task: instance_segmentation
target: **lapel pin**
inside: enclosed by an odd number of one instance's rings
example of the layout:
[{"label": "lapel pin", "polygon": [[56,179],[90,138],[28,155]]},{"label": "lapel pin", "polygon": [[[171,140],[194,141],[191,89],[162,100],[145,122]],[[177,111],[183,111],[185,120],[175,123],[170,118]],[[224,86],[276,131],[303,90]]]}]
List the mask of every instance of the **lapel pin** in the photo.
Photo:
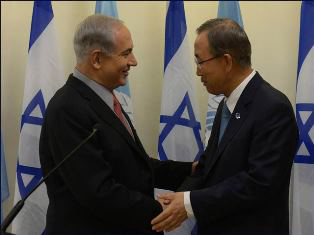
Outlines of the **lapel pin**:
[{"label": "lapel pin", "polygon": [[240,113],[236,113],[235,115],[236,119],[240,119]]}]

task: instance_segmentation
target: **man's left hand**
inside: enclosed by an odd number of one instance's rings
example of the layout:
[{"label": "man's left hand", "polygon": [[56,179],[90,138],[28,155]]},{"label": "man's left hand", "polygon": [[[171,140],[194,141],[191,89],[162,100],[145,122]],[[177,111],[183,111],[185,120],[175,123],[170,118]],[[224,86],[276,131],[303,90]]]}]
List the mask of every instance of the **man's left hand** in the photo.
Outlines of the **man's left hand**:
[{"label": "man's left hand", "polygon": [[164,231],[168,232],[173,230],[180,226],[183,221],[188,218],[187,215],[184,204],[184,194],[183,192],[180,192],[176,193],[168,193],[160,195],[159,198],[163,200],[167,200],[171,203],[166,207],[164,211],[151,221],[152,226],[153,225],[152,229],[158,232]]},{"label": "man's left hand", "polygon": [[192,164],[192,170],[191,174],[192,176],[195,172],[196,168],[198,164],[198,161],[194,162]]}]

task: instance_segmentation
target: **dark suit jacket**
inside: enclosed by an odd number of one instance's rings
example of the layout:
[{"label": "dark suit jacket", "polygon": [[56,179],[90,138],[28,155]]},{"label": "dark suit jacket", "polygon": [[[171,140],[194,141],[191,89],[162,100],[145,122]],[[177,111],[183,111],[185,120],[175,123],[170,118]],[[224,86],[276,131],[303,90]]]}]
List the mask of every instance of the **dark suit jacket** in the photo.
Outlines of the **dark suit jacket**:
[{"label": "dark suit jacket", "polygon": [[289,228],[288,200],[290,175],[292,163],[296,150],[298,139],[298,131],[292,107],[287,97],[262,79],[257,72],[244,90],[237,103],[221,141],[218,145],[220,123],[223,101],[219,104],[208,145],[200,160],[199,164],[194,175],[188,178],[179,189],[179,191],[191,191],[190,196],[192,208],[198,224],[199,234],[220,234],[241,235],[245,234],[274,235],[288,234]]},{"label": "dark suit jacket", "polygon": [[153,198],[154,187],[175,190],[191,171],[191,163],[182,163],[170,161],[159,161],[148,157],[129,118],[127,117],[134,134],[135,141],[130,135],[119,119],[94,91],[71,74],[66,84],[60,89],[56,93],[50,101],[46,111],[40,139],[40,160],[44,176],[85,138],[90,134],[95,124],[99,122],[100,128],[97,134],[88,142],[67,162],[46,181],[49,200],[46,229],[47,234],[64,234],[68,235],[79,234],[148,234],[152,233],[150,221],[162,211],[160,204]]}]

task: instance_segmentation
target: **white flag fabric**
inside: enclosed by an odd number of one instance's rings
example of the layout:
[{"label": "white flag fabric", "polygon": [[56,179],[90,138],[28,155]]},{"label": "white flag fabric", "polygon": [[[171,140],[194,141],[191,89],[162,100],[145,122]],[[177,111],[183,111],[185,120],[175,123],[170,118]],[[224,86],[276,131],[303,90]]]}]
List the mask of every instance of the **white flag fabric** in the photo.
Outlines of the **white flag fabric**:
[{"label": "white flag fabric", "polygon": [[[39,158],[39,140],[41,128],[46,107],[50,99],[54,94],[57,89],[61,87],[65,80],[63,69],[59,61],[58,46],[56,40],[56,36],[54,22],[54,17],[50,1],[34,1],[32,21],[30,36],[28,61],[26,71],[20,133],[18,157],[16,176],[15,196],[14,199],[15,204],[22,198],[24,198],[30,190],[36,186],[42,177],[41,168]],[[12,231],[15,234],[28,235],[38,235],[42,234],[44,230],[48,203],[48,198],[45,185],[43,183],[28,199],[25,203],[24,207],[13,222]]]},{"label": "white flag fabric", "polygon": [[[195,76],[192,70],[191,59],[186,31],[187,31],[183,1],[169,1],[167,5],[165,41],[164,77],[160,121],[160,133],[158,147],[158,152],[160,160],[193,161],[198,158],[203,151],[203,146],[200,134],[201,126],[199,120],[199,116],[195,98]],[[188,220],[177,229],[167,234],[190,235],[195,222],[191,220]]]},{"label": "white flag fabric", "polygon": [[292,227],[291,231],[292,235],[314,235],[314,29],[313,25],[314,19],[314,2],[307,1],[303,1],[301,7],[300,34],[299,48],[298,69],[296,103],[296,115],[299,131],[299,144],[293,166],[293,172],[291,181],[292,195]]},{"label": "white flag fabric", "polygon": [[[217,18],[229,18],[235,21],[243,28],[243,23],[241,13],[240,6],[238,1],[219,1]],[[209,94],[208,103],[208,109],[206,117],[206,123],[205,132],[204,145],[207,146],[210,136],[214,120],[218,106],[220,102],[224,97],[224,95],[217,95]]]}]

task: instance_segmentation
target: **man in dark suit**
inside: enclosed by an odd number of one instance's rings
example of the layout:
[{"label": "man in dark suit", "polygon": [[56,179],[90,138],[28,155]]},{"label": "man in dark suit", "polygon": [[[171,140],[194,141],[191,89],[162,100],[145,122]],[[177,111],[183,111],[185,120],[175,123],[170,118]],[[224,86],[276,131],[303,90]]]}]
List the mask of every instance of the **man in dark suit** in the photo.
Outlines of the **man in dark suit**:
[{"label": "man in dark suit", "polygon": [[148,157],[127,114],[122,109],[114,94],[114,89],[126,84],[128,72],[132,66],[136,66],[137,62],[132,52],[133,46],[131,35],[126,26],[119,20],[100,15],[93,15],[88,17],[78,26],[74,38],[74,45],[77,61],[76,69],[69,77],[65,85],[59,89],[49,103],[46,111],[40,139],[40,160],[44,176],[64,158],[64,157],[90,134],[95,124],[98,124],[98,132],[92,139],[79,149],[77,153],[46,181],[49,200],[47,215],[46,231],[47,235],[54,234],[70,235],[83,234],[156,234],[151,230],[150,221],[162,211],[162,204],[154,198],[153,192],[155,187],[174,190],[181,184],[185,177],[191,174],[191,163],[167,161],[163,162]]},{"label": "man in dark suit", "polygon": [[228,19],[214,19],[207,21],[198,28],[194,48],[197,66],[197,73],[209,93],[216,94],[225,94],[224,98],[219,105],[208,144],[193,175],[187,178],[178,190],[179,192],[160,196],[165,200],[171,201],[167,208],[157,217],[152,221],[153,229],[157,231],[165,230],[169,231],[175,228],[188,217],[195,217],[197,222],[199,234],[258,235],[278,235],[289,234],[289,218],[288,207],[290,172],[298,141],[298,131],[292,107],[286,96],[262,79],[258,72],[251,68],[251,46],[245,31],[235,22]]}]

